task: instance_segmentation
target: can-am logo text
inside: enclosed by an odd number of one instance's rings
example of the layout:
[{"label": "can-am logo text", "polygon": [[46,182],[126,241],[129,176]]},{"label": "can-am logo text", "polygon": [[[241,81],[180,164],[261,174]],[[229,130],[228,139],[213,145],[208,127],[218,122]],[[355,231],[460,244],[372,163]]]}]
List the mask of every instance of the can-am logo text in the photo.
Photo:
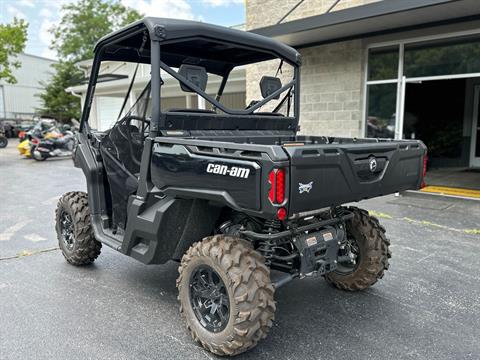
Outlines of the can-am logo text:
[{"label": "can-am logo text", "polygon": [[209,173],[216,174],[220,175],[243,178],[248,178],[251,169],[232,166],[223,165],[210,163],[207,165],[206,172]]}]

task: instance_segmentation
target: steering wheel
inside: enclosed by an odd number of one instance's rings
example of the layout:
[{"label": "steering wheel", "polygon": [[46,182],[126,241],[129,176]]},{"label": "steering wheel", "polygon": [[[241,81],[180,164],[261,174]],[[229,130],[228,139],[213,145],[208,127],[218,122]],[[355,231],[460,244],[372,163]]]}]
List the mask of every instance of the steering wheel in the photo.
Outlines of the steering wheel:
[{"label": "steering wheel", "polygon": [[[144,133],[150,125],[150,120],[139,116],[133,115],[127,115],[120,121],[122,122],[121,126],[118,126],[118,130],[122,137],[127,141],[130,157],[137,165],[141,165],[141,153],[139,158],[133,149],[133,143],[138,146],[143,146],[144,138]],[[142,123],[142,127],[139,131],[141,138],[139,139],[132,136],[130,125],[132,120],[140,121]],[[126,130],[126,133],[123,132],[122,129],[124,126]]]}]

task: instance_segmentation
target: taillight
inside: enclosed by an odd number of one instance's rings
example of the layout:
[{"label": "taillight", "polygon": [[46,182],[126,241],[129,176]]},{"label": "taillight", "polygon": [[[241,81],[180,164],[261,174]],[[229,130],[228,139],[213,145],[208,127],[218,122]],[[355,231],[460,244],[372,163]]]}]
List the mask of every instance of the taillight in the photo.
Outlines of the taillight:
[{"label": "taillight", "polygon": [[[269,173],[268,180],[269,184],[268,197],[270,201],[273,205],[281,205],[285,202],[286,196],[286,173],[285,169],[274,169]],[[283,207],[279,207],[277,210],[277,218],[282,221],[286,219],[287,215],[287,210]]]},{"label": "taillight", "polygon": [[422,179],[421,188],[427,187],[426,186],[426,181],[425,183],[427,170],[428,159],[428,155],[426,153],[423,159],[423,170]]},{"label": "taillight", "polygon": [[268,177],[269,181],[270,189],[269,187],[268,197],[272,204],[281,205],[285,200],[285,185],[286,173],[284,169],[275,169],[270,172]]}]

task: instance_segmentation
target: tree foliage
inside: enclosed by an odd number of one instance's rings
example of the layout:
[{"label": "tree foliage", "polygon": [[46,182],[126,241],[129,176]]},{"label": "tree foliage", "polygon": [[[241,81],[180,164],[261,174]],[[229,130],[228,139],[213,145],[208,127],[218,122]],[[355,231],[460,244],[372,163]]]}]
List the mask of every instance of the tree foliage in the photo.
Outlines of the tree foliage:
[{"label": "tree foliage", "polygon": [[141,18],[141,15],[134,9],[127,8],[117,1],[105,0],[82,0],[62,6],[63,15],[59,25],[53,29],[54,41],[51,48],[57,51],[59,57],[71,61],[78,61],[88,59],[93,56],[93,46],[101,37],[130,23]]},{"label": "tree foliage", "polygon": [[54,118],[61,121],[68,121],[72,118],[79,119],[80,115],[80,99],[72,94],[65,91],[66,88],[77,85],[83,80],[83,73],[77,68],[73,62],[69,61],[60,61],[52,66],[55,72],[48,84],[41,84],[46,88],[39,96],[44,107],[39,111],[42,115]]},{"label": "tree foliage", "polygon": [[13,75],[12,70],[19,67],[20,63],[16,60],[16,56],[23,51],[24,51],[27,38],[27,33],[28,23],[21,19],[14,18],[13,22],[9,24],[0,24],[0,80],[2,79],[11,84],[16,83],[16,79]]},{"label": "tree foliage", "polygon": [[82,60],[91,59],[93,55],[93,47],[98,40],[109,33],[142,17],[136,10],[124,7],[118,0],[81,0],[74,3],[68,3],[62,7],[62,17],[60,23],[52,29],[54,36],[51,48],[57,51],[60,60],[59,64],[53,65],[55,72],[49,83],[45,85],[45,90],[40,96],[42,103],[41,114],[51,116],[63,121],[80,117],[80,98],[65,92],[66,88],[79,84],[83,78],[82,72],[76,67],[75,63]]}]

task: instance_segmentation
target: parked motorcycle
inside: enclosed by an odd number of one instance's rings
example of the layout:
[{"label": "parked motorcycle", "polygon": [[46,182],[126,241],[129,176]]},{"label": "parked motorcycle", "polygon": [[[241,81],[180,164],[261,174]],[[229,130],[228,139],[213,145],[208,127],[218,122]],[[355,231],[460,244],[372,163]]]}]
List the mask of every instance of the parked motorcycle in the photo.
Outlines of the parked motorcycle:
[{"label": "parked motorcycle", "polygon": [[36,123],[30,130],[25,133],[23,140],[18,144],[17,148],[20,154],[28,158],[32,157],[31,156],[31,149],[43,139],[47,139],[63,137],[64,135],[57,127],[55,122],[52,120],[47,120],[43,119]]},{"label": "parked motorcycle", "polygon": [[31,155],[33,159],[39,161],[43,161],[50,157],[71,157],[75,144],[75,137],[72,132],[68,132],[67,134],[62,137],[53,138],[45,139],[40,140],[38,143],[34,144],[30,150]]}]

